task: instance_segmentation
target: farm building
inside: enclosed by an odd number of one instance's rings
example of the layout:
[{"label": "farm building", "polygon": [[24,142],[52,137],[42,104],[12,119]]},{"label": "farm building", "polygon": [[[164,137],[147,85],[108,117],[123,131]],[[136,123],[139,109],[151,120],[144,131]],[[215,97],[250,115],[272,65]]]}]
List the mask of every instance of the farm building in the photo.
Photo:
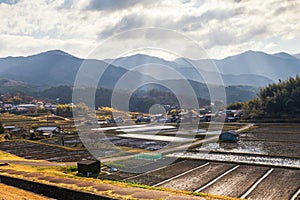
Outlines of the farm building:
[{"label": "farm building", "polygon": [[237,132],[235,131],[229,131],[221,133],[219,137],[219,141],[232,142],[237,142],[239,140],[239,136]]},{"label": "farm building", "polygon": [[61,128],[57,126],[50,126],[52,127],[48,126],[50,127],[40,127],[35,130],[37,132],[42,136],[47,136],[51,137],[55,134],[59,134],[61,132]]},{"label": "farm building", "polygon": [[78,174],[80,174],[84,175],[88,177],[94,175],[98,175],[100,172],[100,168],[101,164],[100,161],[96,160],[84,160],[77,163],[78,170]]}]

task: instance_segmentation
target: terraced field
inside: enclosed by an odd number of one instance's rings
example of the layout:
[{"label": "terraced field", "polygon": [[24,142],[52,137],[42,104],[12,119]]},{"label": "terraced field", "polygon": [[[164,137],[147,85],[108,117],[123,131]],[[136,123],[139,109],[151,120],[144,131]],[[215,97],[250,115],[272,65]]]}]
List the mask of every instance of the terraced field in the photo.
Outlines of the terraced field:
[{"label": "terraced field", "polygon": [[[131,167],[131,172],[119,171],[112,173],[104,169],[99,178],[117,180],[167,188],[177,189],[195,192],[202,192],[233,197],[237,197],[251,199],[300,200],[300,157],[299,152],[300,142],[299,138],[300,134],[300,125],[296,124],[283,125],[279,124],[266,124],[260,126],[256,129],[243,133],[240,142],[235,144],[225,143],[214,143],[219,146],[207,146],[212,148],[210,154],[205,154],[205,159],[201,158],[201,149],[198,147],[187,152],[183,152],[179,151],[165,154],[162,159],[157,161],[143,160],[132,158],[116,161],[116,165]],[[62,162],[75,161],[93,158],[86,150],[71,150],[53,145],[37,143],[25,141],[8,141],[0,143],[0,149],[25,158]]]},{"label": "terraced field", "polygon": [[90,159],[94,158],[89,154],[89,152],[85,150],[71,150],[64,148],[36,143],[32,142],[24,141],[7,141],[5,142],[0,142],[0,150],[2,150],[15,155],[26,158],[27,159],[39,160],[43,160],[59,162],[68,162],[79,161],[83,159]]},{"label": "terraced field", "polygon": [[[241,140],[237,143],[218,143],[210,144],[205,147],[197,148],[185,153],[181,152],[169,154],[169,156],[175,156],[182,159],[189,158],[163,168],[137,175],[125,176],[122,180],[162,187],[215,194],[233,197],[238,197],[250,199],[264,199],[293,200],[300,199],[300,167],[299,163],[300,159],[300,124],[261,124],[255,129],[241,134]],[[200,150],[205,150],[211,152],[209,154],[200,155],[204,152]],[[110,178],[109,174],[106,178]]]},{"label": "terraced field", "polygon": [[297,193],[300,188],[300,169],[276,168],[266,166],[252,165],[243,165],[220,162],[209,162],[202,160],[181,160],[171,165],[138,175],[120,172],[122,175],[116,178],[115,174],[105,175],[106,180],[107,179],[121,180],[129,182],[136,182],[142,184],[182,190],[202,192],[224,196],[239,197],[250,199],[291,199],[295,200],[298,195]]}]

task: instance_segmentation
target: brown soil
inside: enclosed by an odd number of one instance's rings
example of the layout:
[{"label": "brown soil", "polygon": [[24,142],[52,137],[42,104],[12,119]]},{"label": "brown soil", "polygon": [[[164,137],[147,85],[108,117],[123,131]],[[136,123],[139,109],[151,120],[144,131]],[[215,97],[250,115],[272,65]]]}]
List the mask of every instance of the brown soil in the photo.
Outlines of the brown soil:
[{"label": "brown soil", "polygon": [[155,191],[139,191],[141,192],[137,192],[132,195],[133,198],[142,199],[150,199],[148,200],[155,199],[162,199],[168,196],[165,192]]},{"label": "brown soil", "polygon": [[93,157],[85,150],[70,150],[58,147],[34,143],[26,141],[14,141],[10,142],[6,141],[7,142],[0,142],[0,150],[2,150],[27,159],[40,160],[44,160],[60,162],[68,162],[79,161],[83,159],[83,158],[88,159],[92,159]]},{"label": "brown soil", "polygon": [[120,171],[118,171],[110,174],[101,174],[99,177],[99,178],[105,180],[103,179],[114,180],[120,180],[125,179],[132,176],[134,176],[137,174],[124,172]]},{"label": "brown soil", "polygon": [[119,188],[121,189],[116,189],[112,192],[115,194],[122,195],[126,195],[124,196],[128,195],[138,192],[139,192],[139,190],[134,188],[130,189],[132,188],[128,189],[130,188]]},{"label": "brown soil", "polygon": [[236,143],[220,143],[210,144],[210,148],[206,149],[208,150],[226,152],[248,153],[252,153],[273,156],[283,156],[287,157],[300,158],[300,124],[258,124],[256,128],[240,134],[240,140]]},{"label": "brown soil", "polygon": [[244,165],[238,168],[233,172],[228,174],[206,189],[202,192],[208,193],[227,196],[235,197],[239,197],[243,194],[265,173],[270,168],[264,167],[256,167]]},{"label": "brown soil", "polygon": [[112,185],[106,184],[102,184],[100,185],[96,185],[92,187],[98,191],[105,191],[114,190],[118,188]]},{"label": "brown soil", "polygon": [[275,169],[267,178],[262,181],[254,191],[249,194],[248,199],[262,199],[266,200],[283,199],[290,199],[293,194],[299,189],[300,185],[300,170]]},{"label": "brown soil", "polygon": [[248,132],[253,135],[250,139],[267,141],[272,142],[276,141],[293,142],[300,142],[300,125],[298,124],[261,124],[257,126],[259,127]]},{"label": "brown soil", "polygon": [[176,179],[161,185],[161,187],[165,187],[170,188],[183,190],[194,191],[196,190],[210,181],[218,176],[222,174],[234,166],[233,164],[213,163],[210,164],[197,170],[191,172],[187,174]]},{"label": "brown soil", "polygon": [[289,156],[296,157],[300,158],[300,124],[262,124],[258,128],[251,131],[250,133],[253,137],[249,140],[259,140],[255,142],[261,143],[261,145],[266,154],[271,155]]},{"label": "brown soil", "polygon": [[127,179],[126,181],[130,181],[148,185],[153,185],[162,181],[168,179],[184,172],[201,165],[204,164],[204,161],[186,160],[171,165],[166,167],[149,173],[141,174],[140,176],[132,178]]},{"label": "brown soil", "polygon": [[31,178],[29,177],[42,178],[43,176],[43,175],[39,173],[28,173],[23,175],[24,177],[28,177]]}]

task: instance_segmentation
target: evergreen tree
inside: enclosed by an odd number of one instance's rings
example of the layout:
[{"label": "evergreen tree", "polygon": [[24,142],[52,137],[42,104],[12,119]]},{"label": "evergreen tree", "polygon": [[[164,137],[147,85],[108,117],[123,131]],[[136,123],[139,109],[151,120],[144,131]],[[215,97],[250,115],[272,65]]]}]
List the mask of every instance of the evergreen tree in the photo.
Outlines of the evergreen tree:
[{"label": "evergreen tree", "polygon": [[259,94],[259,98],[246,102],[242,105],[244,112],[244,117],[249,118],[256,118],[266,116],[272,116],[276,115],[278,116],[282,114],[293,114],[300,113],[300,77],[297,75],[295,78],[291,77],[285,81],[280,81],[277,83],[270,84],[267,86],[261,89]]}]

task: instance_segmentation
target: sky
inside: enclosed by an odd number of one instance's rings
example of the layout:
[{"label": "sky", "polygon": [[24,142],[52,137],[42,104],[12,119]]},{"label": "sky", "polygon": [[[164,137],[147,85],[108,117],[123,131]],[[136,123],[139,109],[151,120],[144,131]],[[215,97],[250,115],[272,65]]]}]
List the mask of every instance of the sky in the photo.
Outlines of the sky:
[{"label": "sky", "polygon": [[[20,0],[0,0],[0,57],[13,56],[24,56],[38,53],[53,49],[60,49],[78,57],[85,58],[89,56],[94,49],[100,46],[103,42],[116,35],[126,31],[148,27],[156,27],[177,32],[196,42],[199,46],[205,50],[210,58],[222,58],[241,53],[248,50],[263,51],[268,53],[285,52],[292,54],[300,53],[300,22],[299,18],[300,8],[300,0],[175,0],[165,0],[159,1],[147,0]],[[134,37],[129,39],[120,36],[107,52],[111,51],[134,41]],[[164,43],[171,39],[166,34],[156,36],[157,43]],[[143,37],[137,42],[142,42],[148,38]]]}]

